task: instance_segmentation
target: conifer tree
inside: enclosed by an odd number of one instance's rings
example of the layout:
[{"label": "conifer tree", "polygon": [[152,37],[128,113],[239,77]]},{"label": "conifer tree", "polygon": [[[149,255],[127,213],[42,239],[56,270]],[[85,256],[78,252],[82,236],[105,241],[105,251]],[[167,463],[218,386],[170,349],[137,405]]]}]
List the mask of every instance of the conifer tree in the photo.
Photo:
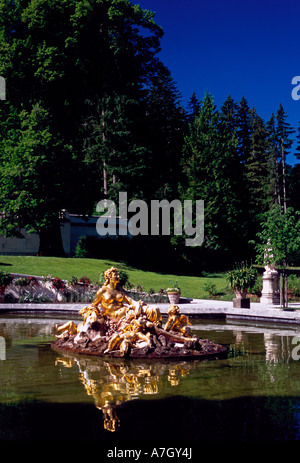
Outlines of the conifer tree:
[{"label": "conifer tree", "polygon": [[290,137],[290,135],[295,132],[287,121],[287,116],[281,104],[280,105],[276,116],[277,122],[277,126],[276,133],[280,156],[280,160],[282,177],[282,187],[283,205],[283,209],[285,213],[287,209],[287,199],[286,176],[286,157],[291,147],[293,141]]},{"label": "conifer tree", "polygon": [[280,180],[279,165],[278,160],[279,158],[278,147],[276,129],[276,121],[273,113],[266,126],[267,134],[267,147],[269,166],[269,179],[270,177],[269,187],[270,205],[276,203],[281,207],[281,195]]},{"label": "conifer tree", "polygon": [[251,121],[251,140],[250,151],[245,162],[245,177],[247,184],[247,189],[249,196],[249,211],[252,222],[260,222],[261,216],[267,209],[269,205],[269,199],[268,195],[269,189],[269,170],[267,148],[267,133],[264,122],[254,108],[250,111]]},{"label": "conifer tree", "polygon": [[187,180],[183,188],[184,192],[183,198],[193,200],[200,199],[204,200],[205,210],[205,240],[204,247],[212,250],[233,253],[240,250],[237,243],[242,241],[244,232],[243,223],[239,221],[242,208],[241,199],[238,192],[240,185],[237,173],[240,164],[236,149],[237,141],[222,125],[219,114],[215,106],[213,98],[210,94],[206,93],[202,102],[199,113],[191,126],[189,135],[185,138],[182,165]]},{"label": "conifer tree", "polygon": [[220,109],[220,119],[223,123],[224,128],[229,131],[232,135],[236,135],[237,131],[238,108],[238,104],[234,102],[230,94],[224,102]]},{"label": "conifer tree", "polygon": [[188,102],[187,107],[187,119],[189,123],[192,123],[197,115],[198,115],[200,109],[200,105],[201,105],[196,95],[195,91],[194,91],[191,96]]},{"label": "conifer tree", "polygon": [[240,159],[242,163],[246,162],[246,161],[249,156],[251,149],[251,122],[250,111],[247,100],[243,96],[239,103],[237,114],[237,129],[238,147],[238,151]]},{"label": "conifer tree", "polygon": [[300,125],[297,130],[296,141],[297,142],[295,152],[296,157],[300,160]]},{"label": "conifer tree", "polygon": [[186,115],[181,103],[181,95],[173,78],[169,70],[161,62],[157,67],[157,73],[153,76],[145,101],[146,105],[145,110],[146,115],[145,122],[147,130],[145,134],[146,139],[145,143],[150,152],[148,162],[150,169],[149,174],[152,180],[148,187],[148,195],[152,197],[171,199],[177,198],[178,184],[179,178],[181,174],[180,170],[181,154],[184,137],[187,129]]}]

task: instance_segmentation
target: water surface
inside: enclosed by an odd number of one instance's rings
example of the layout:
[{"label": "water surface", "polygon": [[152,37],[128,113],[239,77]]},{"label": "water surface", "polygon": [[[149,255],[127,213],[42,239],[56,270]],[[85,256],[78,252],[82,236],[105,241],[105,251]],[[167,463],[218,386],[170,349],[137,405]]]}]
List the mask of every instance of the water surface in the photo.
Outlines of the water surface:
[{"label": "water surface", "polygon": [[116,441],[151,441],[157,439],[198,442],[223,441],[296,441],[300,436],[300,360],[295,360],[293,339],[300,334],[297,327],[286,325],[271,325],[263,323],[241,323],[236,321],[192,320],[193,330],[200,337],[228,346],[228,357],[219,360],[167,361],[123,360],[67,355],[56,352],[50,347],[54,338],[55,324],[64,322],[66,317],[53,318],[30,316],[1,316],[0,320],[0,335],[5,341],[5,350],[0,352],[0,441],[16,440],[27,441],[33,440]]}]

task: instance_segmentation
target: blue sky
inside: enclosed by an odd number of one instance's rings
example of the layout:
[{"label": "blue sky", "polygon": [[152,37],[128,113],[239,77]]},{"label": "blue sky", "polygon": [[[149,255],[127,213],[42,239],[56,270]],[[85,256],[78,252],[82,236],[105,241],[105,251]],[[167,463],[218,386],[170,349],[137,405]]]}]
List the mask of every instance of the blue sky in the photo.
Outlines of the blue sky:
[{"label": "blue sky", "polygon": [[[291,95],[293,87],[291,83],[294,76],[300,76],[300,0],[295,0],[136,0],[142,8],[156,12],[155,20],[164,30],[160,58],[169,69],[182,95],[182,101],[185,106],[194,90],[200,101],[207,89],[214,97],[218,109],[230,94],[237,103],[244,95],[250,107],[255,107],[259,115],[267,122],[273,113],[276,113],[281,102],[288,117],[288,121],[296,130],[300,125],[300,100],[294,100]],[[289,164],[294,164],[296,159],[292,154],[288,158]]]}]

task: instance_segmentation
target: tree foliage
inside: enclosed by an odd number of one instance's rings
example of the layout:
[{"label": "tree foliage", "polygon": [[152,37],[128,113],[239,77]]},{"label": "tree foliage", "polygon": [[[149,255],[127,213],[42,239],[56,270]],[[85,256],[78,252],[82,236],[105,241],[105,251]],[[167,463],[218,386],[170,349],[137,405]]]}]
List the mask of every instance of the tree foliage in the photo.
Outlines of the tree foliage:
[{"label": "tree foliage", "polygon": [[275,203],[265,214],[264,220],[261,224],[261,229],[257,234],[259,241],[256,245],[256,249],[260,264],[275,264],[280,267],[285,267],[288,265],[299,265],[300,247],[300,212],[298,211],[294,212],[293,208],[288,208],[284,212],[284,208]]},{"label": "tree foliage", "polygon": [[[144,195],[149,183],[144,180],[153,173],[153,159],[161,157],[161,176],[165,175],[163,157],[172,158],[175,147],[178,158],[179,145],[172,141],[171,133],[177,123],[167,128],[164,139],[168,152],[157,153],[153,144],[153,132],[149,131],[146,108],[153,107],[153,95],[160,86],[159,78],[163,66],[156,56],[160,49],[162,30],[154,21],[154,14],[126,0],[55,1],[41,0],[30,2],[2,0],[0,4],[0,73],[8,83],[7,101],[1,106],[1,192],[0,208],[5,213],[1,223],[1,231],[7,235],[18,234],[22,228],[42,233],[58,224],[59,210],[65,209],[84,214],[90,214],[96,203],[104,196],[114,198],[116,191],[127,190],[130,197]],[[168,94],[164,105],[170,107],[157,123],[162,131],[172,111],[179,112],[177,100],[167,101]],[[156,189],[163,188],[164,179],[159,177]],[[58,234],[48,233],[48,239],[57,238]],[[107,184],[104,188],[104,175]]]},{"label": "tree foliage", "polygon": [[201,249],[188,251],[182,247],[181,239],[173,236],[166,245],[165,236],[161,248],[174,250],[175,257],[169,260],[198,271],[205,265],[230,266],[237,259],[250,259],[255,254],[248,242],[255,239],[261,223],[268,223],[268,213],[277,203],[287,214],[285,220],[290,219],[289,207],[299,210],[299,165],[289,166],[286,161],[292,146],[292,131],[282,104],[266,123],[244,97],[237,103],[229,94],[219,110],[215,105],[213,95],[206,93],[201,102],[193,92],[185,110],[180,93],[170,71],[158,58],[163,30],[156,22],[154,13],[126,0],[0,0],[0,75],[6,79],[7,99],[0,104],[0,231],[8,236],[20,236],[23,230],[40,233],[41,253],[61,254],[59,216],[64,209],[83,215],[90,215],[103,197],[116,201],[120,191],[126,191],[129,199],[179,199],[205,200],[205,240]]}]

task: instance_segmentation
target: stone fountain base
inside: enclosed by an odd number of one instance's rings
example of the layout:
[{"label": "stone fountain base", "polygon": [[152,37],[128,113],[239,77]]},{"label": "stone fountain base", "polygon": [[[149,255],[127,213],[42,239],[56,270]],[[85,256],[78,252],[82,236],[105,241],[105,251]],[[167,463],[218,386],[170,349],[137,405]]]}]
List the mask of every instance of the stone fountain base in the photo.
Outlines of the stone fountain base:
[{"label": "stone fountain base", "polygon": [[227,348],[222,345],[214,343],[208,339],[203,339],[193,338],[189,341],[182,343],[175,342],[167,338],[163,333],[152,337],[152,347],[142,342],[139,347],[132,347],[125,355],[119,349],[110,351],[105,353],[109,343],[100,338],[92,340],[87,336],[83,336],[80,340],[75,342],[76,334],[67,338],[60,338],[52,343],[52,349],[62,352],[70,352],[83,355],[116,358],[128,358],[167,359],[198,359],[219,358],[227,354]]}]

